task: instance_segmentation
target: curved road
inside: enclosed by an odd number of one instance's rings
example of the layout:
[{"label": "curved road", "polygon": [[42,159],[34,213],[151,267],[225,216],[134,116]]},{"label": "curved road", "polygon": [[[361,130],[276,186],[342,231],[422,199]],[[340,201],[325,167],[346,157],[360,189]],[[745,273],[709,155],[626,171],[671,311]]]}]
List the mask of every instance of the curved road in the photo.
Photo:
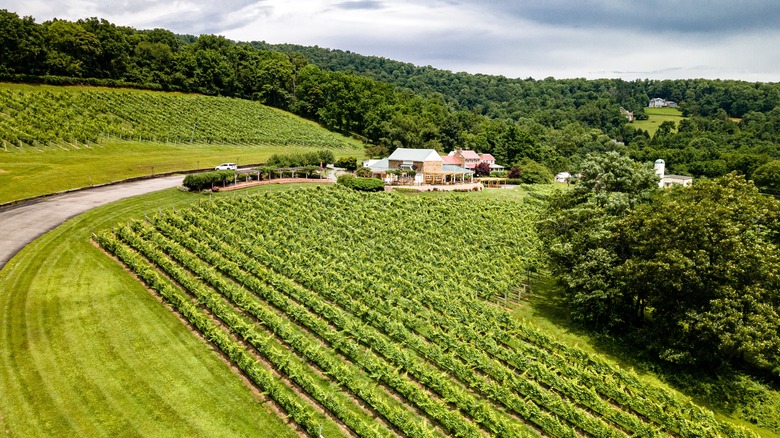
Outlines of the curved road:
[{"label": "curved road", "polygon": [[118,184],[83,190],[49,197],[19,205],[0,209],[0,270],[18,252],[38,237],[55,228],[70,218],[96,207],[122,199],[138,195],[178,186],[182,184],[184,176],[169,176],[164,177]]}]

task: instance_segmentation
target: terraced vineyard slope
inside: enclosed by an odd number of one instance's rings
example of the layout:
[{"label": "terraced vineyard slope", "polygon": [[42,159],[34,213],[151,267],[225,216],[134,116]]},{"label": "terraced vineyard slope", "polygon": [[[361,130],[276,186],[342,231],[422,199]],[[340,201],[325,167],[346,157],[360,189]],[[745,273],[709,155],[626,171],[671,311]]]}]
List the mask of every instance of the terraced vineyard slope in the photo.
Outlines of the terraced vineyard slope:
[{"label": "terraced vineyard slope", "polygon": [[247,100],[187,94],[104,88],[13,85],[0,85],[0,144],[6,148],[24,146],[47,147],[97,143],[108,138],[169,143],[274,144],[295,145],[322,148],[341,148],[355,145],[342,136],[319,128],[316,124],[288,113]]},{"label": "terraced vineyard slope", "polygon": [[537,263],[539,247],[532,225],[538,210],[533,202],[473,198],[458,194],[432,198],[390,193],[365,194],[334,186],[203,201],[192,208],[164,212],[96,236],[97,240],[225,354],[240,370],[305,432],[314,436],[509,436],[604,437],[637,436],[751,436],[743,430],[717,421],[712,413],[641,382],[637,376],[560,343],[511,318],[504,305],[519,293],[529,269]]}]

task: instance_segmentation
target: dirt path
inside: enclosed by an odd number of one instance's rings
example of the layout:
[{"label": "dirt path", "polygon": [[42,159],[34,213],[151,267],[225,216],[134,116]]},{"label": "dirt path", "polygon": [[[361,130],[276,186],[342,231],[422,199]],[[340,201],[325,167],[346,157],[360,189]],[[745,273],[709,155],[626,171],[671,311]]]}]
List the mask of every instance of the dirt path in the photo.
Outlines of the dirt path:
[{"label": "dirt path", "polygon": [[45,198],[14,206],[0,209],[0,270],[18,252],[38,237],[60,225],[68,219],[93,208],[107,204],[121,199],[174,187],[181,185],[184,176],[169,176],[164,177],[118,184],[83,190]]},{"label": "dirt path", "polygon": [[239,182],[238,184],[232,185],[225,187],[217,187],[217,191],[227,191],[236,190],[259,185],[280,184],[304,184],[308,183],[313,184],[331,184],[335,182],[328,179],[317,179],[295,178],[278,178],[268,180],[244,182],[244,183]]}]

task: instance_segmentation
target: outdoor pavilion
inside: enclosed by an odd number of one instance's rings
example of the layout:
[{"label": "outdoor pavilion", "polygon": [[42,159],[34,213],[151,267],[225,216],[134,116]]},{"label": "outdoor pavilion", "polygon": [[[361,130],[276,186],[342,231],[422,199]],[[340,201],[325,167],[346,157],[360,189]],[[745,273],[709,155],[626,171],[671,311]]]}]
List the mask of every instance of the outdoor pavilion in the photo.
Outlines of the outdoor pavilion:
[{"label": "outdoor pavilion", "polygon": [[507,178],[489,177],[482,177],[477,180],[483,183],[489,188],[497,188],[502,187],[506,187],[507,183]]}]

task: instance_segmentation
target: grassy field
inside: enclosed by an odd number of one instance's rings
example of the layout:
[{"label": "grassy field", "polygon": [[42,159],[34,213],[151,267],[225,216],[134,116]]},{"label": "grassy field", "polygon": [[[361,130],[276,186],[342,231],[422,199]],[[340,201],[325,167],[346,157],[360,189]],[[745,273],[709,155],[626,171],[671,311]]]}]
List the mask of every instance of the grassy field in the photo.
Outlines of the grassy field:
[{"label": "grassy field", "polygon": [[649,116],[647,120],[635,120],[632,126],[636,129],[646,130],[650,134],[651,138],[655,133],[662,122],[667,121],[675,122],[675,126],[684,118],[678,108],[644,108],[645,113]]},{"label": "grassy field", "polygon": [[[180,320],[117,263],[107,257],[89,241],[91,233],[134,217],[138,218],[162,208],[181,207],[203,197],[173,189],[118,202],[81,215],[39,239],[19,253],[0,272],[0,394],[0,435],[21,436],[110,436],[125,435],[182,436],[256,436],[259,430],[268,436],[292,436],[295,432],[259,401],[265,398],[250,389],[211,347],[193,335]],[[286,190],[295,186],[259,186],[252,191]]]},{"label": "grassy field", "polygon": [[[136,177],[169,172],[197,169],[209,169],[223,162],[234,162],[244,164],[265,162],[272,154],[284,154],[314,151],[318,149],[283,145],[254,145],[183,144],[116,141],[108,141],[91,149],[67,150],[52,148],[37,150],[28,147],[11,149],[8,153],[0,151],[0,203],[76,188]],[[336,157],[349,156],[362,157],[363,148],[356,144],[354,148],[330,149]]]}]

